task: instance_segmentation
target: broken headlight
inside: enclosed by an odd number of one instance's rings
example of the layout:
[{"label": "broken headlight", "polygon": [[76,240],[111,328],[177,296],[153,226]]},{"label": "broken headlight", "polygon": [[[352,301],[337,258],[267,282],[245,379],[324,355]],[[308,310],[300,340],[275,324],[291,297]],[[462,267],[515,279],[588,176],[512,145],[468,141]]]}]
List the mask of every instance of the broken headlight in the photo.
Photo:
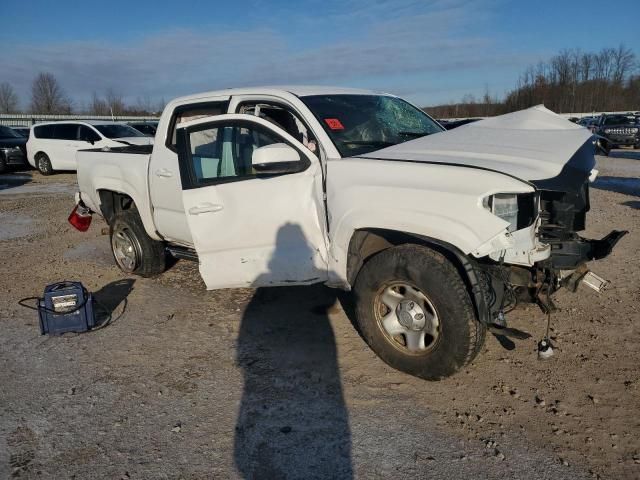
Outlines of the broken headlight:
[{"label": "broken headlight", "polygon": [[536,218],[537,214],[538,197],[536,193],[513,194],[507,193],[502,193],[489,196],[483,199],[483,206],[492,213],[498,217],[509,223],[508,231],[511,232],[530,226]]}]

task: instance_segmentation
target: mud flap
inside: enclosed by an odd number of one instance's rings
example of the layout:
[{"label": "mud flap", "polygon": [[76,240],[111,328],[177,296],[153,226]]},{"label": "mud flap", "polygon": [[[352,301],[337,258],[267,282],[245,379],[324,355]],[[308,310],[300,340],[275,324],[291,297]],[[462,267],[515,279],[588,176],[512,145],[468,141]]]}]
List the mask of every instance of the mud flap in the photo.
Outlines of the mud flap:
[{"label": "mud flap", "polygon": [[600,240],[586,240],[588,243],[590,248],[587,255],[588,255],[589,260],[598,260],[607,257],[611,252],[620,239],[626,235],[629,231],[622,231],[614,230]]}]

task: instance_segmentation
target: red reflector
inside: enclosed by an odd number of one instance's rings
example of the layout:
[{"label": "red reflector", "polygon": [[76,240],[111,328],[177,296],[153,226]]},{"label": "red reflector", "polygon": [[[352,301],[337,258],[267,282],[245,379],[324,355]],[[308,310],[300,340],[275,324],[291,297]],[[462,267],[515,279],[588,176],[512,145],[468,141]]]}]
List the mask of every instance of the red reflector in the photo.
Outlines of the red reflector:
[{"label": "red reflector", "polygon": [[80,205],[76,205],[72,211],[68,218],[69,223],[73,226],[78,230],[82,232],[87,231],[90,225],[92,220],[92,216],[86,207],[80,207]]}]

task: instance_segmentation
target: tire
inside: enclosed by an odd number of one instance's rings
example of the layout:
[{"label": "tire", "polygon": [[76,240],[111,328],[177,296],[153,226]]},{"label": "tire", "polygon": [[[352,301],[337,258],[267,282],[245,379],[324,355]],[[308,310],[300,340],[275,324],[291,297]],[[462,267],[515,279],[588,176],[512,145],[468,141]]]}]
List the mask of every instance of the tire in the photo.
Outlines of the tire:
[{"label": "tire", "polygon": [[41,153],[36,154],[35,158],[36,167],[42,175],[48,176],[54,173],[49,157],[45,153],[39,152]]},{"label": "tire", "polygon": [[[423,246],[407,244],[387,249],[375,255],[364,264],[355,281],[356,322],[364,339],[376,354],[390,366],[406,373],[429,380],[439,380],[450,376],[472,361],[480,350],[485,340],[486,327],[478,321],[470,295],[455,266],[442,254]],[[394,302],[398,302],[395,309],[390,307]],[[384,325],[391,325],[391,332]]]},{"label": "tire", "polygon": [[133,208],[128,210],[117,212],[110,226],[110,243],[115,262],[123,272],[144,277],[151,277],[162,273],[166,267],[166,257],[164,244],[149,237],[145,230],[137,210]]},{"label": "tire", "polygon": [[8,171],[8,167],[5,159],[0,156],[0,174]]}]

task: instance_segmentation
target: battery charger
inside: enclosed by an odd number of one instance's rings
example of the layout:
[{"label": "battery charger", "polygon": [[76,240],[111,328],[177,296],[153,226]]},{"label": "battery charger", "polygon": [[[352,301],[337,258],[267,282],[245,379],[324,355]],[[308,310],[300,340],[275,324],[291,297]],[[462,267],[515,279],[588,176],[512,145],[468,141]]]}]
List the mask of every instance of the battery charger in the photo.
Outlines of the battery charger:
[{"label": "battery charger", "polygon": [[[78,281],[63,281],[46,286],[42,298],[36,297],[31,297],[23,299],[19,302],[21,305],[38,311],[40,330],[41,334],[58,335],[69,332],[81,333],[92,329],[96,324],[94,313],[94,300],[92,294]],[[26,300],[37,300],[36,308],[26,304]]]}]

